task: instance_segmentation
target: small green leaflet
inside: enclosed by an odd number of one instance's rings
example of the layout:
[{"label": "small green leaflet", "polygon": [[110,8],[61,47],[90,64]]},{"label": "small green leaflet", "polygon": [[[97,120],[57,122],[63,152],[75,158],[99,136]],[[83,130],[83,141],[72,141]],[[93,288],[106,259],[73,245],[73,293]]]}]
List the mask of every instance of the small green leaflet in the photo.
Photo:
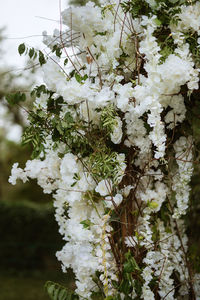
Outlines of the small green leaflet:
[{"label": "small green leaflet", "polygon": [[41,53],[43,52],[39,50],[39,62],[41,66],[46,63],[46,61],[43,53]]},{"label": "small green leaflet", "polygon": [[57,45],[54,45],[52,51],[53,53],[54,51],[57,57],[61,57],[62,52],[61,48]]},{"label": "small green leaflet", "polygon": [[70,112],[67,112],[64,117],[64,120],[68,122],[69,123],[73,123],[74,121],[72,116]]},{"label": "small green leaflet", "polygon": [[93,223],[88,219],[84,220],[79,223],[82,224],[84,229],[86,229],[90,227]]},{"label": "small green leaflet", "polygon": [[19,45],[18,50],[19,54],[21,55],[25,52],[26,48],[24,43],[23,43]]},{"label": "small green leaflet", "polygon": [[67,57],[64,61],[64,65],[66,65],[68,63],[68,59]]},{"label": "small green leaflet", "polygon": [[154,21],[157,26],[161,26],[162,24],[162,22],[157,18],[155,18]]},{"label": "small green leaflet", "polygon": [[88,77],[86,73],[83,77],[79,74],[77,72],[76,74],[75,72],[75,77],[78,83],[82,84],[84,80],[85,81]]},{"label": "small green leaflet", "polygon": [[135,271],[135,270],[140,271],[141,271],[137,263],[134,258],[131,254],[130,252],[129,252],[125,254],[126,262],[124,264],[124,272],[129,273],[131,273]]},{"label": "small green leaflet", "polygon": [[29,55],[30,59],[34,56],[35,52],[34,48],[31,48],[29,51]]}]

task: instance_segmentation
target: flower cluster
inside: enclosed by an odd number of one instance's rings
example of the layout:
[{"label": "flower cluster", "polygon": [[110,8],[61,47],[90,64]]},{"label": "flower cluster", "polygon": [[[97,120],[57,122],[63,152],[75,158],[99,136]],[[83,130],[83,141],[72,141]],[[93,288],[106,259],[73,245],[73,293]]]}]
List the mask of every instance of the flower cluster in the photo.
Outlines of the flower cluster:
[{"label": "flower cluster", "polygon": [[[42,66],[45,85],[36,88],[36,99],[30,117],[30,128],[33,133],[34,159],[27,161],[24,171],[15,164],[8,182],[15,184],[18,178],[24,181],[35,178],[46,193],[52,193],[55,207],[55,217],[59,225],[59,231],[66,243],[62,250],[57,253],[57,258],[61,261],[64,273],[70,267],[74,271],[76,279],[76,294],[89,300],[96,293],[107,299],[180,299],[185,294],[190,299],[200,295],[198,284],[193,284],[198,275],[193,276],[187,256],[187,240],[184,222],[181,217],[186,214],[189,204],[190,181],[193,170],[193,140],[190,133],[185,130],[186,115],[188,106],[192,105],[192,93],[199,88],[199,75],[200,71],[194,45],[199,44],[200,24],[200,6],[198,2],[191,4],[187,2],[180,5],[179,1],[169,1],[167,5],[162,1],[100,1],[101,5],[96,7],[91,1],[86,6],[76,8],[70,7],[62,12],[63,31],[56,30],[51,38],[44,32],[44,41],[57,55],[47,56],[47,62]],[[30,135],[25,134],[24,139],[30,141]],[[193,36],[188,40],[188,34]]]}]

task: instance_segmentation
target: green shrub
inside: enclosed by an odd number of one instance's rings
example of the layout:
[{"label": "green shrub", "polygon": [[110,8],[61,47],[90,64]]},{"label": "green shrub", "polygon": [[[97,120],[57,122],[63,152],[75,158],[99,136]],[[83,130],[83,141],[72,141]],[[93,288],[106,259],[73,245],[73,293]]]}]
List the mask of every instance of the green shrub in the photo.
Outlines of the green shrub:
[{"label": "green shrub", "polygon": [[58,233],[58,228],[54,216],[54,212],[52,206],[44,204],[40,205],[29,202],[23,202],[7,203],[4,201],[0,201],[0,234],[1,238],[0,249],[0,255],[1,269],[15,269],[19,270],[30,269],[36,269],[45,267],[49,267],[53,268],[53,265],[56,264],[55,252],[61,249],[62,245],[62,241],[60,236]]}]

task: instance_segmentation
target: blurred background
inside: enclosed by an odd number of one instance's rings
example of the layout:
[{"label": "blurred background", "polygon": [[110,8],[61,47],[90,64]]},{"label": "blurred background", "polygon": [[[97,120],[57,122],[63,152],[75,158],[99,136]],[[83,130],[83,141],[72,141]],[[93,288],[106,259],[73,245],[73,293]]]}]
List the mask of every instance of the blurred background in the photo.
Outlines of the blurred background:
[{"label": "blurred background", "polygon": [[[44,285],[47,280],[51,280],[72,288],[74,287],[73,275],[71,271],[67,274],[62,274],[60,263],[56,261],[55,253],[61,249],[63,245],[62,239],[58,232],[58,228],[54,218],[54,211],[51,197],[43,194],[41,190],[34,181],[24,184],[19,182],[16,186],[9,185],[8,180],[13,163],[18,162],[22,168],[30,157],[31,149],[20,145],[21,134],[26,125],[26,111],[21,108],[7,106],[5,99],[5,94],[20,91],[27,93],[26,109],[30,109],[32,100],[28,96],[33,86],[41,84],[42,75],[35,65],[24,57],[20,57],[17,50],[19,44],[24,43],[28,46],[38,49],[46,49],[42,42],[42,31],[46,30],[50,35],[55,27],[59,28],[60,9],[59,0],[8,0],[1,5],[0,16],[0,238],[0,300],[45,300],[49,299],[44,290]],[[199,232],[200,228],[199,208],[200,190],[200,170],[199,165],[195,163],[195,171],[192,182],[191,208],[186,220],[188,228],[190,256],[197,272],[200,272],[200,262],[199,258],[200,240]],[[200,120],[198,119],[193,128],[200,141]],[[85,4],[87,0],[72,0],[73,4]],[[60,0],[61,10],[66,7],[67,0]]]},{"label": "blurred background", "polygon": [[[27,95],[26,109],[31,108],[31,100],[28,95],[33,86],[40,84],[42,75],[34,64],[18,54],[18,45],[23,43],[36,49],[44,49],[45,47],[42,43],[42,31],[46,29],[50,35],[55,27],[59,28],[59,17],[60,13],[59,0],[9,0],[1,2],[0,19],[0,237],[0,300],[42,300],[49,299],[44,289],[44,285],[47,280],[58,282],[66,286],[73,287],[73,276],[71,272],[63,275],[60,263],[56,261],[55,253],[63,247],[62,239],[58,232],[58,228],[54,218],[54,211],[51,197],[43,194],[41,188],[33,181],[25,184],[19,183],[15,186],[9,185],[8,180],[13,163],[18,162],[23,167],[25,163],[30,157],[31,149],[20,145],[21,134],[26,125],[26,111],[20,108],[8,106],[5,100],[5,95],[12,92],[23,91]],[[66,1],[61,2],[63,8]]]}]

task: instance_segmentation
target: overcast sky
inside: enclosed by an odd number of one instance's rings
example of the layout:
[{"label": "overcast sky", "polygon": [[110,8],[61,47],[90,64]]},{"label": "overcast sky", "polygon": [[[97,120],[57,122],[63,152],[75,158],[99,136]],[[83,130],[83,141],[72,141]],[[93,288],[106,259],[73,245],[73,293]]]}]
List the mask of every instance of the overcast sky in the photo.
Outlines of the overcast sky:
[{"label": "overcast sky", "polygon": [[[41,35],[42,31],[47,30],[50,34],[55,27],[59,28],[59,19],[59,0],[0,0],[1,5],[0,14],[0,27],[6,26],[7,28],[5,32],[8,38],[4,44],[4,49],[7,48],[7,54],[5,58],[10,65],[15,65],[19,67],[23,65],[23,59],[18,55],[17,50],[19,44],[23,42],[27,43],[29,45],[37,48],[38,47],[42,48],[42,39]],[[67,0],[61,0],[62,10],[66,7]],[[36,36],[23,39],[22,38],[27,36]],[[46,20],[51,19],[53,20]]]}]

